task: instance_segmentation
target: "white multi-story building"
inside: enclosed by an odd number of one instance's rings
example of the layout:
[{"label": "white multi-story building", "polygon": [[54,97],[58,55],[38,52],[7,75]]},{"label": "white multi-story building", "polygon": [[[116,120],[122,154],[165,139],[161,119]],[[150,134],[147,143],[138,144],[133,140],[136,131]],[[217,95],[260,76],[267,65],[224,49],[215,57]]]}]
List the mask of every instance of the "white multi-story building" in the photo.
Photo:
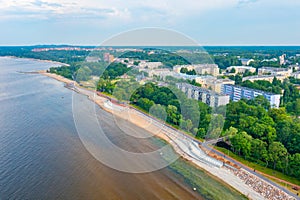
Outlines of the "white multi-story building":
[{"label": "white multi-story building", "polygon": [[[257,76],[252,76],[244,77],[242,80],[243,82],[248,80],[252,82],[260,80],[263,80],[268,81],[272,83],[275,76],[273,75],[255,75]],[[284,81],[285,78],[286,80],[286,76],[281,75],[277,75],[276,78],[282,82]]]},{"label": "white multi-story building", "polygon": [[252,99],[260,95],[264,96],[270,103],[271,107],[274,108],[279,108],[280,102],[280,95],[253,89],[249,88],[232,85],[228,85],[224,84],[222,88],[222,93],[230,96],[230,99],[234,101],[238,101],[242,99],[242,98],[247,99]]},{"label": "white multi-story building", "polygon": [[281,65],[285,64],[285,60],[286,54],[282,54],[284,55],[279,56],[280,64]]},{"label": "white multi-story building", "polygon": [[179,89],[186,94],[188,98],[197,99],[195,100],[201,101],[206,104],[212,107],[218,107],[223,105],[227,105],[229,102],[229,97],[228,95],[220,94],[210,90],[205,89],[200,87],[194,86],[190,84],[184,83],[176,83],[178,89]]}]

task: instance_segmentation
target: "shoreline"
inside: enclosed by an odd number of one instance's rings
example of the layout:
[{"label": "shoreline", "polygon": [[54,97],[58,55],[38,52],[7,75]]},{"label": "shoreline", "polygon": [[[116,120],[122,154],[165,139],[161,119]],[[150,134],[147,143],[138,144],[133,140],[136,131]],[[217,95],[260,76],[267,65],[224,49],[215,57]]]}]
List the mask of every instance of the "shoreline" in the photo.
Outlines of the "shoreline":
[{"label": "shoreline", "polygon": [[[174,151],[183,159],[190,163],[192,165],[204,171],[208,174],[213,178],[225,185],[225,186],[237,191],[245,196],[250,199],[265,199],[263,196],[256,192],[228,170],[224,168],[218,168],[215,166],[209,165],[198,160],[192,157],[177,145],[174,142],[167,134],[164,130],[158,130],[158,128],[152,124],[148,125],[149,121],[145,120],[142,116],[130,110],[128,117],[129,121],[135,125],[140,127],[146,130],[155,136],[159,138],[164,140],[173,147]],[[109,101],[108,98],[102,97],[98,95],[95,97],[93,97],[95,93],[94,92],[81,87],[76,82],[56,74],[47,73],[45,69],[37,73],[54,79],[68,85],[71,84],[75,86],[77,90],[72,89],[80,94],[87,96],[88,99],[92,101],[96,104],[102,109],[114,115],[122,118],[126,118],[123,111],[111,110],[105,103]],[[70,89],[72,88],[66,87]]]},{"label": "shoreline", "polygon": [[67,66],[71,66],[68,64],[56,61],[49,60],[45,60],[33,58],[20,57],[14,56],[0,56],[0,58],[5,58],[18,59],[22,59],[32,61],[36,61],[46,63],[51,63],[56,65]]}]

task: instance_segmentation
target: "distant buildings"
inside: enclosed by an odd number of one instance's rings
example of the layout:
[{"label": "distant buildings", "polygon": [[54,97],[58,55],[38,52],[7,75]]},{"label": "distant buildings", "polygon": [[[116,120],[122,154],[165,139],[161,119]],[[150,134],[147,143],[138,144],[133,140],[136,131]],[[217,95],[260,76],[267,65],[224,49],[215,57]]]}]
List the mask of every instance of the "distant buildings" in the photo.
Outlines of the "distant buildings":
[{"label": "distant buildings", "polygon": [[235,84],[235,81],[228,79],[216,79],[218,78],[210,75],[206,75],[208,76],[197,76],[194,78],[196,82],[202,85],[202,87],[213,91],[219,93],[221,93],[221,88],[223,84]]},{"label": "distant buildings", "polygon": [[190,75],[181,73],[177,73],[173,71],[171,72],[173,72],[172,75],[174,77],[178,79],[191,80],[196,80],[198,76],[199,77],[198,75]]},{"label": "distant buildings", "polygon": [[160,69],[147,69],[143,68],[138,70],[141,72],[146,72],[150,78],[151,77],[156,76],[161,78],[164,79],[165,79],[166,76],[174,76],[174,72],[169,69],[164,68]]},{"label": "distant buildings", "polygon": [[235,81],[228,79],[216,79],[218,80],[208,81],[204,84],[201,86],[207,89],[209,89],[215,92],[220,93],[222,92],[222,87],[224,84],[228,84],[233,85],[235,84]]},{"label": "distant buildings", "polygon": [[281,65],[285,64],[285,60],[286,54],[282,54],[284,55],[279,56],[280,65]]},{"label": "distant buildings", "polygon": [[[275,76],[273,75],[255,75],[257,76],[252,76],[244,77],[242,80],[243,82],[248,80],[252,82],[260,80],[268,81],[268,82],[272,83]],[[286,76],[280,75],[276,76],[276,78],[282,82],[284,81],[285,78],[286,80]]]},{"label": "distant buildings", "polygon": [[265,59],[260,62],[277,62],[279,60],[277,58],[273,58],[271,59]]},{"label": "distant buildings", "polygon": [[287,68],[283,68],[267,67],[263,67],[258,69],[258,75],[256,76],[251,76],[245,77],[241,80],[244,81],[248,80],[252,82],[259,80],[263,80],[267,81],[272,82],[274,78],[275,77],[282,82],[285,79],[291,76],[293,71],[293,70],[291,67]]},{"label": "distant buildings", "polygon": [[242,65],[243,65],[246,66],[244,65],[248,66],[251,65],[249,64],[255,60],[251,59],[241,58],[239,59],[242,63]]},{"label": "distant buildings", "polygon": [[93,56],[87,56],[85,60],[87,61],[85,62],[99,62],[101,59],[99,57]]},{"label": "distant buildings", "polygon": [[270,103],[271,107],[279,108],[280,102],[280,95],[253,89],[233,85],[229,85],[225,84],[227,85],[223,85],[222,89],[222,93],[230,96],[230,99],[234,101],[238,101],[242,99],[242,98],[249,99],[247,100],[252,99],[260,95],[264,96]]},{"label": "distant buildings", "polygon": [[139,66],[139,68],[150,69],[157,69],[162,66],[164,65],[160,62],[154,62],[140,61]]},{"label": "distant buildings", "polygon": [[114,58],[115,60],[114,56],[109,53],[104,53],[103,58],[104,61],[107,62],[111,63],[114,62]]},{"label": "distant buildings", "polygon": [[243,74],[247,71],[252,72],[250,73],[254,73],[256,72],[256,68],[248,66],[229,66],[231,67],[227,67],[226,70],[226,71],[230,73],[234,68],[235,72],[233,73],[238,74]]},{"label": "distant buildings", "polygon": [[38,52],[53,51],[101,51],[106,49],[104,48],[93,48],[77,47],[69,47],[65,46],[67,47],[57,47],[41,48],[35,48],[30,51],[34,52]]},{"label": "distant buildings", "polygon": [[177,65],[173,67],[173,69],[176,73],[180,73],[181,69],[184,68],[188,69],[189,71],[194,70],[195,70],[197,74],[202,75],[211,74],[209,75],[218,76],[219,74],[219,69],[218,65],[214,64],[196,64],[194,65]]},{"label": "distant buildings", "polygon": [[154,76],[161,77],[159,78],[165,79],[166,76],[174,76],[175,73],[170,69],[166,68],[160,68],[164,65],[163,64],[162,62],[149,62],[145,60],[140,60],[138,61],[139,63],[137,67],[136,67],[140,72],[144,72],[148,74],[148,76],[152,78]]},{"label": "distant buildings", "polygon": [[217,107],[223,105],[227,105],[229,102],[229,96],[227,95],[220,94],[203,88],[194,86],[190,84],[184,83],[176,83],[178,89],[179,89],[186,94],[187,97],[190,98],[200,101],[212,107]]},{"label": "distant buildings", "polygon": [[173,71],[177,73],[180,73],[181,69],[184,68],[185,68],[190,71],[195,69],[196,68],[192,65],[177,65],[173,67]]},{"label": "distant buildings", "polygon": [[290,75],[296,79],[300,79],[300,72],[296,72],[292,74],[293,75]]},{"label": "distant buildings", "polygon": [[289,68],[293,70],[298,71],[300,70],[300,66],[297,64],[295,65],[290,65]]},{"label": "distant buildings", "polygon": [[277,76],[275,77],[280,76],[285,76],[286,78],[290,76],[291,76],[291,75],[293,71],[293,69],[291,68],[281,68],[267,67],[263,67],[258,69],[258,75],[268,75]]},{"label": "distant buildings", "polygon": [[194,78],[196,82],[202,85],[204,85],[208,83],[209,82],[211,82],[217,80],[217,77],[210,75],[204,75],[202,76],[196,75],[196,77]]}]

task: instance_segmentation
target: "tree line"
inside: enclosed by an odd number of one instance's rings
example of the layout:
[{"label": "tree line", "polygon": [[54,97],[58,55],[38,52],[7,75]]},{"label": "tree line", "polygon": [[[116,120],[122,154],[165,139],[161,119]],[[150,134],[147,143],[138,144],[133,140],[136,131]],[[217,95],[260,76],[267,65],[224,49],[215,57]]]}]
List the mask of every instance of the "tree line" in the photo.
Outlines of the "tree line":
[{"label": "tree line", "polygon": [[285,108],[278,109],[274,108],[268,110],[262,105],[261,97],[252,101],[242,100],[238,102],[231,102],[227,107],[227,114],[224,129],[224,135],[231,135],[231,150],[248,160],[258,162],[262,165],[273,168],[286,174],[300,179],[300,120],[291,116],[287,113]]}]

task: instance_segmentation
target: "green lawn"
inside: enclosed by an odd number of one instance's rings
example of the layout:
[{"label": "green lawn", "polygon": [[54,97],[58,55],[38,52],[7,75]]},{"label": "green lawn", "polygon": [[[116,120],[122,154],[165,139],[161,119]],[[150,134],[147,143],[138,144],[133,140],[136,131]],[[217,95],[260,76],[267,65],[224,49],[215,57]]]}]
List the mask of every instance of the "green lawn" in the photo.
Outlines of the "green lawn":
[{"label": "green lawn", "polygon": [[175,172],[179,179],[183,179],[185,183],[187,183],[191,188],[196,188],[198,193],[203,197],[208,200],[222,200],[227,199],[234,200],[238,200],[249,199],[239,192],[222,181],[200,169],[192,164],[182,159],[178,159],[177,161],[171,164],[168,168]]}]

